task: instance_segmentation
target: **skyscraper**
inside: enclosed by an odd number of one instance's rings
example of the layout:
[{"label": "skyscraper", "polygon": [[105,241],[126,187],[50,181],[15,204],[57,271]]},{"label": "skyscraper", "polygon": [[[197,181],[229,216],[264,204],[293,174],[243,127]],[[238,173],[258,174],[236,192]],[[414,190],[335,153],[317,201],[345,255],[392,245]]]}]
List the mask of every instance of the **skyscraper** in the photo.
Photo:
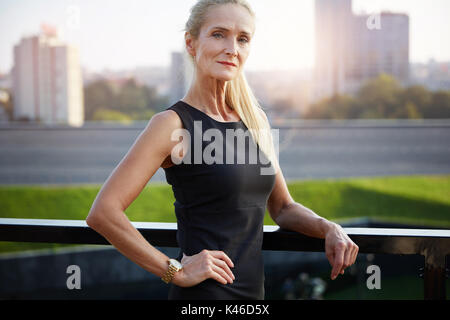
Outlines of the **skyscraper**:
[{"label": "skyscraper", "polygon": [[372,16],[367,15],[360,15],[354,16],[353,22],[353,26],[351,30],[352,44],[351,56],[347,78],[351,81],[360,82],[375,77],[381,73],[387,73],[394,76],[402,83],[407,83],[409,76],[409,17],[405,14],[385,12],[381,12],[378,17],[379,21],[375,23],[374,28],[369,28],[368,23]]},{"label": "skyscraper", "polygon": [[336,94],[354,94],[364,82],[383,73],[387,73],[397,78],[401,83],[406,84],[409,79],[409,16],[401,13],[382,12],[377,15],[353,15],[352,10],[352,0],[316,0],[315,12],[316,26],[315,35],[316,46],[314,78],[314,88],[313,99],[316,100]]},{"label": "skyscraper", "polygon": [[193,71],[191,64],[186,53],[182,52],[172,52],[171,56],[170,77],[170,94],[169,94],[172,104],[179,100],[183,98],[189,88],[191,81],[192,81]]},{"label": "skyscraper", "polygon": [[47,124],[55,124],[60,123],[75,126],[81,126],[84,121],[83,86],[78,52],[77,48],[59,41],[56,29],[43,24],[40,34],[23,38],[14,48],[14,64],[12,72],[13,78],[12,87],[14,106],[13,118],[17,120],[25,117],[32,121],[39,120]]},{"label": "skyscraper", "polygon": [[345,84],[345,77],[351,45],[350,46],[351,36],[350,32],[352,20],[352,0],[315,0],[315,66],[314,75],[315,91],[313,95],[313,99],[317,99],[321,97],[332,95],[343,91]]}]

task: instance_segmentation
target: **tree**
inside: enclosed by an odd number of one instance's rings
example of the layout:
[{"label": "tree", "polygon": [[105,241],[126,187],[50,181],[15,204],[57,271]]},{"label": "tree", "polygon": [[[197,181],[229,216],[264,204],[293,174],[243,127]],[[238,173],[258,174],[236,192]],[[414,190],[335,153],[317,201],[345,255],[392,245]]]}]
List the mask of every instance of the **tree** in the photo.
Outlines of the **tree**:
[{"label": "tree", "polygon": [[389,117],[390,114],[394,114],[399,105],[400,96],[402,92],[402,88],[398,82],[394,77],[384,73],[373,79],[370,80],[359,89],[357,93],[357,99],[361,109],[363,110],[362,117],[379,118],[384,118]]},{"label": "tree", "polygon": [[123,115],[128,115],[130,119],[137,120],[149,120],[156,111],[162,111],[168,107],[168,98],[163,96],[159,96],[155,88],[143,85],[139,85],[134,78],[130,78],[122,85],[115,85],[104,79],[96,81],[85,87],[85,98],[86,120],[95,120],[94,114],[101,110],[100,115],[104,117],[104,110],[113,110],[118,112]]},{"label": "tree", "polygon": [[432,97],[432,101],[429,107],[425,111],[425,118],[450,118],[450,91],[438,90],[440,91],[433,92]]},{"label": "tree", "polygon": [[134,78],[131,78],[125,82],[125,83],[121,88],[118,93],[113,106],[114,109],[125,113],[137,112],[145,110],[147,108],[148,102],[145,90],[143,87],[138,86]]},{"label": "tree", "polygon": [[114,103],[115,96],[111,87],[106,80],[99,80],[90,84],[84,88],[84,94],[85,116],[85,120],[93,120],[93,116],[98,110],[106,108],[110,108]]},{"label": "tree", "polygon": [[329,104],[330,98],[325,98],[311,105],[305,113],[304,111],[303,118],[308,119],[329,119],[330,115],[328,111],[329,109]]},{"label": "tree", "polygon": [[117,111],[108,109],[100,109],[95,112],[95,113],[92,120],[97,121],[115,121],[128,124],[133,120],[127,115]]},{"label": "tree", "polygon": [[419,119],[423,118],[422,114],[419,111],[417,107],[413,102],[409,101],[407,101],[407,102],[395,111],[394,113],[390,114],[389,118],[394,119],[402,118],[409,119]]},{"label": "tree", "polygon": [[304,118],[334,119],[341,118],[409,118],[413,119],[422,118],[450,118],[450,91],[443,91],[431,92],[425,87],[418,85],[411,86],[407,88],[403,89],[394,77],[382,73],[381,75],[365,83],[359,90],[354,98],[346,95],[336,95],[322,100],[312,105],[304,115]]},{"label": "tree", "polygon": [[12,120],[13,118],[13,106],[14,108],[13,96],[9,89],[4,89],[0,88],[0,91],[4,91],[6,93],[7,97],[6,101],[0,101],[0,107],[4,106],[3,107],[6,113],[9,120]]},{"label": "tree", "polygon": [[[430,107],[432,100],[432,94],[429,90],[422,86],[418,85],[414,85],[407,88],[402,92],[400,100],[399,105],[403,110],[398,112],[399,115],[403,113],[402,117],[410,117],[415,118],[418,116],[423,117],[426,111]],[[415,111],[412,110],[415,109]]]},{"label": "tree", "polygon": [[354,118],[358,117],[359,113],[357,104],[355,102],[354,98],[348,95],[336,95],[331,98],[329,102],[330,106],[329,111],[331,119],[339,119]]},{"label": "tree", "polygon": [[335,95],[331,97],[326,98],[311,106],[303,116],[304,118],[311,119],[339,119],[354,118],[358,118],[360,111],[356,102],[355,99],[348,95]]}]

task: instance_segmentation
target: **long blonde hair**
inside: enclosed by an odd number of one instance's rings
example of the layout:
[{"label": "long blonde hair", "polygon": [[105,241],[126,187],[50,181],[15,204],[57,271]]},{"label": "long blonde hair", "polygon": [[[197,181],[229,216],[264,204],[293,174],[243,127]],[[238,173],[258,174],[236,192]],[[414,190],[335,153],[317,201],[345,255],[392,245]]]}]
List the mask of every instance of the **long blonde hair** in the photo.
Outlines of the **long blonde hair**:
[{"label": "long blonde hair", "polygon": [[[225,88],[225,101],[229,107],[235,110],[249,130],[256,144],[258,144],[261,150],[271,162],[274,169],[276,158],[270,124],[262,114],[262,109],[250,87],[243,72],[240,72],[236,78],[226,83]],[[200,33],[200,29],[205,21],[208,11],[212,6],[226,4],[237,4],[242,6],[248,10],[252,17],[255,17],[255,14],[246,0],[200,0],[192,7],[188,21],[186,23],[184,31],[189,33],[193,38],[197,39]],[[189,53],[188,55],[193,66],[194,64],[194,59]]]}]

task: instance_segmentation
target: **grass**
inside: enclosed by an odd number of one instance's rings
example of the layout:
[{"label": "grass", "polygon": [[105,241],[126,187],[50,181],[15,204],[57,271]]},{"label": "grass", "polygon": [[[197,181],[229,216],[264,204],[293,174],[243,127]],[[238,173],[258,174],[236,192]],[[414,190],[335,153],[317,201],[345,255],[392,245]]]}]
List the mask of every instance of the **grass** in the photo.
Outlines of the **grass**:
[{"label": "grass", "polygon": [[[398,176],[294,181],[288,182],[288,188],[294,200],[309,208],[318,214],[330,220],[338,222],[349,218],[368,217],[390,222],[406,223],[441,228],[450,228],[450,175],[414,175],[412,176]],[[0,217],[9,218],[59,219],[80,220],[85,219],[96,196],[102,185],[73,185],[69,186],[0,186]],[[173,207],[174,198],[171,187],[167,184],[153,183],[146,187],[131,205],[125,211],[131,221],[177,222]],[[0,242],[0,252],[39,248],[59,247],[59,244],[51,244]],[[275,225],[267,211],[264,221],[264,225]]]},{"label": "grass", "polygon": [[433,227],[450,228],[450,175],[419,175],[417,176],[402,176],[366,178],[330,179],[319,181],[292,182],[288,187],[293,198],[320,215],[332,220],[337,220],[360,217],[370,217],[389,222],[408,223]]}]

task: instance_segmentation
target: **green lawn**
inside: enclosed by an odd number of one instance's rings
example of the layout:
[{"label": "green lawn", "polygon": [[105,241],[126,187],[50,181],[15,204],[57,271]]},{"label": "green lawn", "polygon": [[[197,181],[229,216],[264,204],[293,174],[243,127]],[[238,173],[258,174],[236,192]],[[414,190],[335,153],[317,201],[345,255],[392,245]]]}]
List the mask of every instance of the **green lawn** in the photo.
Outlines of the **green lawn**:
[{"label": "green lawn", "polygon": [[[433,227],[450,228],[450,175],[416,175],[408,176],[333,179],[292,181],[288,183],[289,191],[295,200],[323,217],[338,222],[351,218],[362,217],[370,217],[385,221],[416,224]],[[0,217],[54,219],[85,219],[101,185],[78,185],[74,186],[0,186]],[[155,183],[148,185],[126,211],[130,221],[176,222],[173,206],[174,199],[171,187],[166,184]],[[0,242],[0,252],[21,250],[26,248],[55,247],[60,245]],[[266,211],[264,224],[269,225],[275,224]]]}]

